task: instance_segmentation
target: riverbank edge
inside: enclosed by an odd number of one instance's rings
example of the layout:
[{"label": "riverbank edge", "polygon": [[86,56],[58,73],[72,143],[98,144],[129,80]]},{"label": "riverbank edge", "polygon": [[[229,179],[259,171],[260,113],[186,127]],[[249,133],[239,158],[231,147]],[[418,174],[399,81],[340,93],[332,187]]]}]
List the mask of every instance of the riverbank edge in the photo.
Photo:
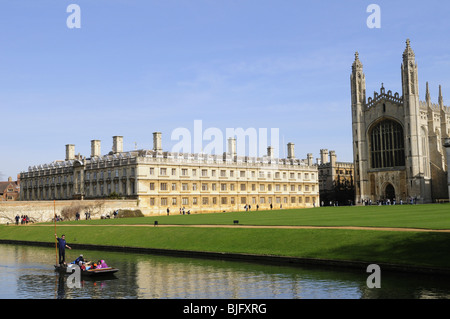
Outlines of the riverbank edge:
[{"label": "riverbank edge", "polygon": [[[282,256],[232,253],[222,252],[194,251],[139,247],[127,246],[94,245],[88,244],[71,244],[72,249],[81,249],[105,251],[115,252],[140,253],[178,257],[197,258],[214,259],[247,262],[252,262],[264,264],[272,264],[288,266],[317,266],[325,268],[340,267],[338,268],[357,270],[367,272],[367,267],[372,263],[359,261],[323,259]],[[450,276],[450,269],[397,264],[377,263],[373,262],[379,266],[382,271],[400,272],[404,273],[445,276]],[[55,247],[54,243],[48,242],[0,239],[0,244],[27,245],[45,247]]]}]

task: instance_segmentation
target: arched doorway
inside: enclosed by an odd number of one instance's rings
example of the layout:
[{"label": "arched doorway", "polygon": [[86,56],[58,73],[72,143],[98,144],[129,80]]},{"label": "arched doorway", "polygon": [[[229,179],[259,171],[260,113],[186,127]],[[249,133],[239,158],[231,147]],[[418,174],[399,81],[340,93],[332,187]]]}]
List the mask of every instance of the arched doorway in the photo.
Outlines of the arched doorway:
[{"label": "arched doorway", "polygon": [[386,200],[389,199],[391,203],[392,203],[395,198],[395,190],[392,184],[387,184],[385,190],[385,198]]}]

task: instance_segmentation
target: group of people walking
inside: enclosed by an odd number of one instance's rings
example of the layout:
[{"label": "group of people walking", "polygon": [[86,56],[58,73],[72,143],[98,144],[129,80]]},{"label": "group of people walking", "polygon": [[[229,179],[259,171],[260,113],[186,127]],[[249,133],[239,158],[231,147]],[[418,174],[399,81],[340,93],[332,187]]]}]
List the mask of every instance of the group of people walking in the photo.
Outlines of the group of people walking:
[{"label": "group of people walking", "polygon": [[17,214],[15,218],[15,221],[16,225],[19,225],[19,221],[21,225],[28,224],[30,221],[30,217],[29,219],[28,215],[24,215],[20,216]]}]

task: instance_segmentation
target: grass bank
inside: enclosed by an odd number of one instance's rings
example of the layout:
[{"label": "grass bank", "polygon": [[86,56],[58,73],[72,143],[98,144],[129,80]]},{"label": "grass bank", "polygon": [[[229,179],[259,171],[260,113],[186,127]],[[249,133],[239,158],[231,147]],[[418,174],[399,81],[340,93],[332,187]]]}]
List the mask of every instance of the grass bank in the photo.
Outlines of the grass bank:
[{"label": "grass bank", "polygon": [[[359,261],[371,263],[381,263],[450,269],[450,233],[361,230],[326,229],[287,229],[265,228],[252,229],[235,227],[231,228],[151,227],[137,227],[133,225],[153,225],[154,220],[158,220],[160,225],[166,224],[189,225],[194,224],[207,225],[232,224],[232,221],[238,219],[240,224],[251,225],[283,225],[405,227],[436,229],[450,229],[449,205],[418,205],[416,206],[348,207],[334,207],[298,210],[292,210],[163,216],[138,218],[82,221],[58,223],[57,230],[59,235],[64,233],[69,244],[84,244],[135,247],[176,250],[251,254],[339,260]],[[0,226],[0,239],[54,242],[54,225],[7,226]],[[68,251],[69,256],[79,254],[79,251]],[[115,224],[126,225],[119,227],[104,227]]]},{"label": "grass bank", "polygon": [[113,224],[144,225],[152,224],[156,219],[160,225],[228,225],[233,224],[233,220],[239,220],[239,225],[282,226],[354,226],[377,227],[395,227],[429,229],[450,229],[450,204],[431,204],[427,205],[366,206],[340,207],[325,207],[304,209],[240,212],[225,213],[180,215],[176,214],[156,216],[142,218],[123,218],[115,219],[63,222],[65,223],[97,225]]}]

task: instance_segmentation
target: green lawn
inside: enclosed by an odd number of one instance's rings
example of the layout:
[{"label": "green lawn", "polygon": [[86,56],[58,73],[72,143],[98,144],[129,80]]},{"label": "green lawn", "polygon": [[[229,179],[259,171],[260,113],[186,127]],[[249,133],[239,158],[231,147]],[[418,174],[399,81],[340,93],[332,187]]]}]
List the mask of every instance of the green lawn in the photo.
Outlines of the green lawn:
[{"label": "green lawn", "polygon": [[[77,243],[200,251],[226,252],[342,260],[364,261],[370,263],[388,263],[445,268],[450,269],[450,233],[364,230],[321,229],[253,229],[234,227],[230,228],[150,227],[134,227],[133,224],[152,224],[156,220],[161,224],[230,224],[237,218],[240,224],[251,225],[295,225],[405,227],[440,229],[450,229],[450,204],[434,205],[363,207],[335,207],[293,210],[180,215],[69,222],[56,223],[58,235],[65,234],[69,245]],[[9,239],[54,242],[54,224],[43,226],[0,226],[0,239]],[[99,225],[128,224],[122,227],[104,227]],[[90,224],[90,228],[71,225]]]},{"label": "green lawn", "polygon": [[327,207],[304,209],[261,211],[205,214],[195,214],[185,215],[173,214],[169,216],[164,215],[140,218],[124,218],[104,220],[74,221],[64,223],[91,224],[153,224],[156,219],[159,224],[188,225],[198,224],[207,225],[232,224],[234,220],[239,220],[240,225],[290,225],[313,226],[350,226],[397,227],[435,229],[450,229],[450,204],[431,204],[429,205],[415,205],[377,206]]}]

